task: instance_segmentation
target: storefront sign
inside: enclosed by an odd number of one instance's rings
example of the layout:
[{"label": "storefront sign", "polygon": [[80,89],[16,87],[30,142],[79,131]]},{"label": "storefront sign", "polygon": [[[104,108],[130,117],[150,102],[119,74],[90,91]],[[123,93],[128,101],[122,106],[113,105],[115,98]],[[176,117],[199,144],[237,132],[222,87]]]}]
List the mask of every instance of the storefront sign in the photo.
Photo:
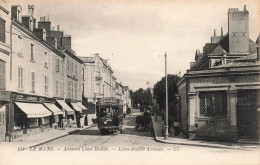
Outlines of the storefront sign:
[{"label": "storefront sign", "polygon": [[48,98],[41,97],[37,96],[27,95],[17,94],[13,94],[13,97],[11,97],[15,100],[24,101],[28,101],[39,102],[52,101],[52,99]]},{"label": "storefront sign", "polygon": [[256,75],[254,75],[246,76],[248,75],[240,76],[235,75],[231,75],[227,77],[223,77],[207,78],[199,78],[193,79],[192,78],[191,83],[204,84],[217,84],[234,83],[238,83],[255,82],[260,82],[260,76]]}]

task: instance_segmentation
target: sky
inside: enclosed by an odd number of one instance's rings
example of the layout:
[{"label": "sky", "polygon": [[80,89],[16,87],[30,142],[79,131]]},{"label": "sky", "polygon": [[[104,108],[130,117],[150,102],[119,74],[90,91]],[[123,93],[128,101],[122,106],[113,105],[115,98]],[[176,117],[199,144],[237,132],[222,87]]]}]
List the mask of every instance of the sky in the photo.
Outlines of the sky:
[{"label": "sky", "polygon": [[183,75],[189,67],[190,62],[194,61],[196,48],[201,50],[205,43],[210,43],[210,38],[213,34],[214,29],[218,30],[216,35],[220,35],[220,30],[222,26],[224,30],[224,35],[228,30],[228,24],[227,13],[229,8],[238,8],[242,11],[245,4],[249,13],[249,36],[254,42],[259,34],[260,7],[260,1],[256,0],[159,0],[75,0],[10,0],[11,4],[22,5],[23,14],[28,14],[27,5],[35,5],[34,17],[39,21],[41,16],[49,16],[52,26],[56,29],[58,25],[67,34],[72,36],[72,49],[76,52],[78,56],[91,56],[98,52],[102,58],[107,59],[114,72],[114,75],[118,81],[134,90],[141,88],[151,87],[165,75],[165,61],[164,54],[167,53],[167,70],[168,74],[179,74]]}]

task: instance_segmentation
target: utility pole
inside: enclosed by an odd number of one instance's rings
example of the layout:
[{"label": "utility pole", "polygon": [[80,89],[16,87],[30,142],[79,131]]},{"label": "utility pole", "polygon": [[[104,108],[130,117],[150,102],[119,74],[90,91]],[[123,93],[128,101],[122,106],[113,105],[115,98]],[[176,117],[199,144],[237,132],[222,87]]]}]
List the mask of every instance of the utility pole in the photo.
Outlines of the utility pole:
[{"label": "utility pole", "polygon": [[166,109],[165,124],[165,134],[164,139],[168,139],[168,90],[167,75],[167,55],[165,51],[165,75],[166,85],[165,83],[166,91]]}]

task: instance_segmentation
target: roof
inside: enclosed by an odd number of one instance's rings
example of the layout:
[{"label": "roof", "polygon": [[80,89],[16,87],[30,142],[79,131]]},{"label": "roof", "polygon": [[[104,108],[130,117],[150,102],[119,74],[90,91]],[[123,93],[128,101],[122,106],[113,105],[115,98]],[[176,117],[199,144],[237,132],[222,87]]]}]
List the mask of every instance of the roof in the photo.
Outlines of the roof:
[{"label": "roof", "polygon": [[257,60],[257,54],[251,54],[253,55],[248,55],[248,56],[233,60],[233,62],[222,65],[216,66],[212,68],[222,68],[237,67],[255,66],[259,66],[260,64],[260,60]]}]

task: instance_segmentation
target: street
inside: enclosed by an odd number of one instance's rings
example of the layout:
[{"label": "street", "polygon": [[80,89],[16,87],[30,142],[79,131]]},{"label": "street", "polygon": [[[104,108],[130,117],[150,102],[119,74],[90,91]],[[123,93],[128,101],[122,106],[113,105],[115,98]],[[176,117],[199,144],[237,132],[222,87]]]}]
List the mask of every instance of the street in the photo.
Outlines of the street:
[{"label": "street", "polygon": [[[74,134],[58,139],[48,143],[39,147],[54,147],[54,149],[67,151],[80,149],[80,150],[84,149],[93,150],[103,148],[107,148],[107,150],[124,151],[145,151],[152,150],[156,151],[160,150],[167,151],[195,152],[200,152],[223,153],[235,153],[242,152],[237,150],[221,149],[217,148],[201,147],[182,145],[165,144],[165,143],[156,142],[153,137],[149,131],[143,131],[142,128],[135,130],[135,120],[136,116],[142,114],[138,110],[134,110],[134,111],[131,115],[127,115],[124,120],[123,133],[121,134],[117,132],[113,134],[101,135],[97,127],[93,127],[89,129],[83,130]],[[250,148],[243,151],[243,152],[255,151],[255,149]]]},{"label": "street", "polygon": [[[97,127],[97,126],[88,129],[82,130],[74,134],[63,137],[42,145],[30,148],[30,149],[22,151],[17,151],[17,146],[13,148],[6,148],[3,157],[2,161],[8,164],[12,164],[17,161],[25,163],[25,162],[30,163],[31,158],[39,160],[37,164],[45,164],[45,161],[48,161],[48,164],[57,164],[56,160],[58,156],[66,164],[92,164],[100,163],[98,164],[111,164],[112,162],[118,164],[145,164],[171,164],[178,162],[184,164],[218,164],[222,162],[231,162],[228,164],[244,164],[250,162],[250,164],[257,164],[259,161],[259,148],[255,147],[249,147],[242,150],[225,149],[184,145],[167,144],[159,142],[156,142],[150,132],[145,132],[141,129],[135,132],[135,117],[141,113],[136,110],[130,115],[127,115],[124,121],[124,126],[123,134],[117,133],[106,135],[101,135]],[[13,155],[15,159],[10,159],[9,155]]]}]

